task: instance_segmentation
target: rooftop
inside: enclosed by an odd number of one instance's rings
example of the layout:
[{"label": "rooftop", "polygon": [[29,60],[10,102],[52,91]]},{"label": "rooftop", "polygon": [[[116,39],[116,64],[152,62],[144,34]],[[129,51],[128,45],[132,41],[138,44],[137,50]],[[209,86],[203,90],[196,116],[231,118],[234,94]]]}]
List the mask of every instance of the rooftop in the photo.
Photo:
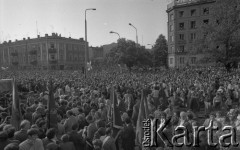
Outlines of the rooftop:
[{"label": "rooftop", "polygon": [[55,38],[61,39],[65,39],[80,40],[82,42],[84,42],[84,39],[83,38],[75,39],[74,39],[70,37],[66,38],[68,37],[62,37],[61,34],[53,33],[51,34],[53,35],[44,34],[46,35],[42,37],[39,35],[38,34],[37,38],[33,38],[27,37],[29,38],[24,38],[21,40],[17,40],[17,39],[14,41],[8,40],[10,41],[5,41],[2,43],[0,43],[0,45],[3,44],[5,44],[15,42],[20,42],[28,40],[34,40],[47,38],[50,39],[57,39]]},{"label": "rooftop", "polygon": [[173,7],[180,6],[185,6],[191,4],[198,4],[211,2],[215,2],[215,0],[172,0],[172,2],[171,3],[167,5],[167,11],[171,9],[173,9]]}]

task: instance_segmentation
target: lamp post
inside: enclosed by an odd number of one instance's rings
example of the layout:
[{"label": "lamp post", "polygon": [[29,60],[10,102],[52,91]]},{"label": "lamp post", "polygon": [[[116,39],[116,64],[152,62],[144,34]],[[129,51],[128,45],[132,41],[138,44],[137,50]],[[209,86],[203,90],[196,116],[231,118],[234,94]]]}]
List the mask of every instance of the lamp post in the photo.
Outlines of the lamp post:
[{"label": "lamp post", "polygon": [[[156,68],[156,55],[154,50],[153,52],[154,58],[154,64],[153,62],[154,70],[155,72]],[[149,45],[152,47],[152,51],[153,49],[153,45],[154,44],[146,44]]]},{"label": "lamp post", "polygon": [[120,36],[119,33],[112,31],[110,31],[110,34],[117,34],[120,40]]},{"label": "lamp post", "polygon": [[130,23],[128,24],[133,27],[134,29],[135,27],[136,33],[136,42],[138,45],[138,39],[137,28]]},{"label": "lamp post", "polygon": [[85,79],[87,76],[87,59],[88,55],[87,54],[88,50],[87,35],[87,23],[86,14],[88,10],[96,10],[96,8],[88,8],[90,9],[86,9],[85,12],[85,69],[84,74],[85,72]]}]

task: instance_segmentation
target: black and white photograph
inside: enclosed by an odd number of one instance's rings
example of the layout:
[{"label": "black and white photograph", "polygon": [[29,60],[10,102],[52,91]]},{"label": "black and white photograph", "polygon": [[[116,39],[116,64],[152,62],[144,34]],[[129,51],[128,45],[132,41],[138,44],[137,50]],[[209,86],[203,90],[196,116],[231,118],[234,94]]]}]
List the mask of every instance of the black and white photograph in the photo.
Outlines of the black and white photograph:
[{"label": "black and white photograph", "polygon": [[0,0],[0,150],[240,150],[240,0]]}]

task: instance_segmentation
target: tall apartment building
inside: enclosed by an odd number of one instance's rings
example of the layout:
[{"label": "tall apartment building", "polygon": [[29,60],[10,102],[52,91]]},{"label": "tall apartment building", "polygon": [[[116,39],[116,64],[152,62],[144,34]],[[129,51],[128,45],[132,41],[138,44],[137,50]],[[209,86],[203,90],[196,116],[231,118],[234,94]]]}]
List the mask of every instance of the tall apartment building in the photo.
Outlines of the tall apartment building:
[{"label": "tall apartment building", "polygon": [[12,42],[13,41],[3,42],[0,46],[0,67],[8,67],[14,69],[41,69],[46,70],[48,69],[53,70],[58,69],[62,70],[67,69],[81,69],[84,67],[85,53],[85,42],[82,37],[79,39],[65,38],[60,35],[53,33],[50,37],[47,33],[44,38],[39,36],[33,39],[28,38],[28,39],[23,38],[23,40]]},{"label": "tall apartment building", "polygon": [[211,20],[211,6],[214,4],[215,0],[174,0],[167,6],[168,20],[168,63],[169,67],[181,68],[187,65],[196,65],[200,59],[201,59],[206,55],[202,54],[193,53],[197,50],[193,43],[198,37],[203,35],[199,30],[203,24],[208,24]]}]

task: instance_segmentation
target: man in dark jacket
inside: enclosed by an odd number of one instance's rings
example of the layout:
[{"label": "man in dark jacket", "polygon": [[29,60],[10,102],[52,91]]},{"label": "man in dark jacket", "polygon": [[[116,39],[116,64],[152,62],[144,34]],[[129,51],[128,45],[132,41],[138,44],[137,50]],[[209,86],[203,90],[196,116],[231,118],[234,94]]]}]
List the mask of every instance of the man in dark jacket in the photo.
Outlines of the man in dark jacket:
[{"label": "man in dark jacket", "polygon": [[133,127],[131,123],[131,120],[128,118],[126,118],[125,121],[125,125],[126,125],[123,129],[120,134],[120,136],[122,139],[122,148],[125,150],[133,150],[135,146],[135,132]]},{"label": "man in dark jacket", "polygon": [[74,145],[76,150],[80,150],[84,148],[85,146],[85,141],[84,141],[82,136],[81,135],[77,133],[78,128],[78,124],[74,124],[72,127],[72,132],[71,130],[68,134],[69,136],[69,140],[71,143],[72,141]]}]

